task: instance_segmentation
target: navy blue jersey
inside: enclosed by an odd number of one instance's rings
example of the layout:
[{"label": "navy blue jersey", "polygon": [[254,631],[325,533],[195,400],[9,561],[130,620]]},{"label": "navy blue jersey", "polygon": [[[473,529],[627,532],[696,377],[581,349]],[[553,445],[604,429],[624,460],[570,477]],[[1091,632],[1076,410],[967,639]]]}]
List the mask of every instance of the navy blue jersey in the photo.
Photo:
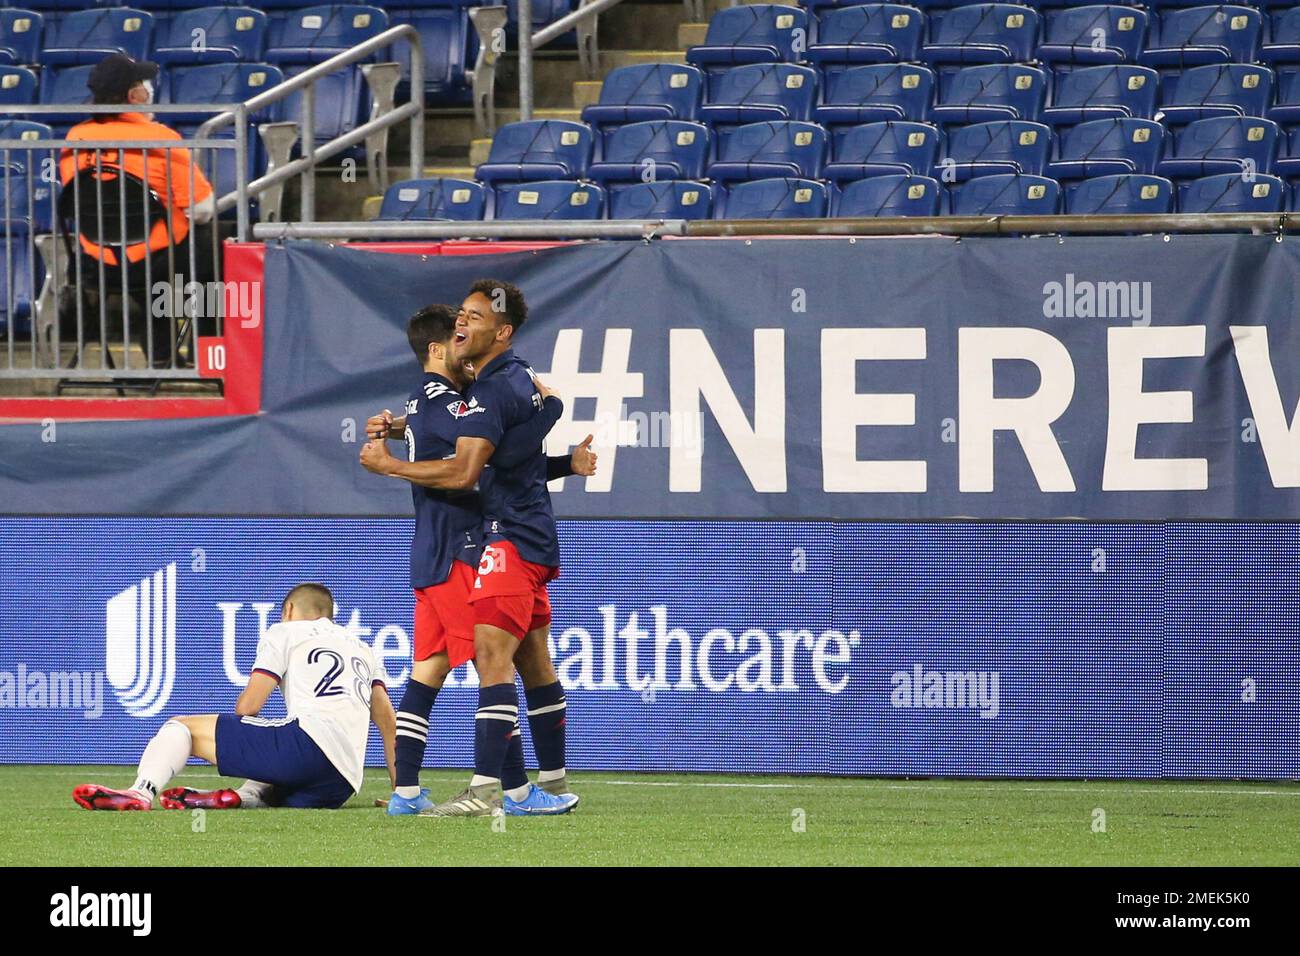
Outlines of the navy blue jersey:
[{"label": "navy blue jersey", "polygon": [[[454,559],[476,568],[480,558],[483,517],[478,489],[471,491],[442,491],[411,483],[416,522],[411,553],[411,581],[414,588],[429,587],[446,581]],[[472,399],[468,404],[450,381],[437,373],[425,373],[419,388],[412,393],[406,404],[406,437],[409,461],[439,460],[454,457],[457,438],[463,434],[462,424],[474,416]],[[516,427],[507,430],[496,453],[511,462],[538,456],[544,438],[563,412],[562,402],[552,397],[545,402],[542,412]]]},{"label": "navy blue jersey", "polygon": [[542,400],[536,391],[528,366],[509,349],[484,366],[469,391],[471,409],[461,426],[461,436],[484,438],[498,447],[480,475],[479,485],[485,522],[485,541],[508,539],[526,561],[554,567],[560,564],[559,546],[547,483],[547,459],[538,444],[535,452],[516,462],[502,455],[502,441],[510,429],[532,422],[545,413]]},{"label": "navy blue jersey", "polygon": [[[411,483],[415,515],[415,531],[411,548],[411,585],[418,589],[442,583],[447,579],[454,559],[476,567],[480,559],[482,515],[478,491],[442,491]],[[460,408],[465,405],[464,399],[450,381],[439,374],[426,372],[419,388],[412,393],[406,404],[406,437],[409,461],[439,460],[453,457],[462,419],[457,417]]]}]

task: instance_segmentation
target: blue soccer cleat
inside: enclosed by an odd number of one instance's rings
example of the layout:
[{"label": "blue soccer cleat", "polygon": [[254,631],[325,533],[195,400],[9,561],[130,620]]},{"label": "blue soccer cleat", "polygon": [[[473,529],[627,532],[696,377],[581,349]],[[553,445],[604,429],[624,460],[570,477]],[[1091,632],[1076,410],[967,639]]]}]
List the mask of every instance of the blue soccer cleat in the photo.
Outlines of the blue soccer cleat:
[{"label": "blue soccer cleat", "polygon": [[414,815],[433,808],[434,804],[429,798],[429,788],[421,788],[419,796],[415,798],[405,798],[398,796],[395,791],[390,797],[387,806],[387,815],[393,816],[404,815]]},{"label": "blue soccer cleat", "polygon": [[503,801],[504,814],[509,815],[555,815],[567,813],[575,807],[578,802],[578,796],[572,793],[559,795],[549,793],[535,785],[530,783],[528,794],[522,801],[515,801],[505,794]]}]

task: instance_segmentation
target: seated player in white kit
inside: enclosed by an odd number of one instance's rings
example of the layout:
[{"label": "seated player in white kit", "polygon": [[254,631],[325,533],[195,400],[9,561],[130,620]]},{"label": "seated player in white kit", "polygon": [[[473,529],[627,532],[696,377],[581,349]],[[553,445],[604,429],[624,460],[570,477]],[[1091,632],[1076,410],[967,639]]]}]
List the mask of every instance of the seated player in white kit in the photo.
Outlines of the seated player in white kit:
[{"label": "seated player in white kit", "polygon": [[[175,717],[166,722],[143,751],[135,783],[124,791],[89,783],[74,787],[73,798],[82,807],[93,810],[150,810],[156,797],[166,809],[228,809],[270,806],[337,809],[361,788],[369,726],[373,720],[382,737],[391,783],[395,781],[395,714],[369,646],[332,621],[334,602],[329,590],[318,583],[296,585],[283,602],[280,622],[268,629],[259,643],[253,671],[233,714]],[[165,787],[193,755],[216,765],[221,775],[250,778],[239,788],[207,791]],[[256,716],[278,685],[285,699],[287,718],[269,721]]]}]

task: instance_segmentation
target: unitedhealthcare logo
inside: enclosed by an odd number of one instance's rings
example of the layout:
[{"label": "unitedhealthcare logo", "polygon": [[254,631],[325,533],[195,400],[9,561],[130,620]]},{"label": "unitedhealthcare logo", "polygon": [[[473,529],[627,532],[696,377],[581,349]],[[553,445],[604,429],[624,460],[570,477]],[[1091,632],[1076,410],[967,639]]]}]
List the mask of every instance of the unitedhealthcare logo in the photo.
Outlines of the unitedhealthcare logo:
[{"label": "unitedhealthcare logo", "polygon": [[108,680],[124,709],[135,718],[148,718],[158,714],[168,701],[173,688],[176,668],[176,562],[126,588],[106,602],[105,666]]}]

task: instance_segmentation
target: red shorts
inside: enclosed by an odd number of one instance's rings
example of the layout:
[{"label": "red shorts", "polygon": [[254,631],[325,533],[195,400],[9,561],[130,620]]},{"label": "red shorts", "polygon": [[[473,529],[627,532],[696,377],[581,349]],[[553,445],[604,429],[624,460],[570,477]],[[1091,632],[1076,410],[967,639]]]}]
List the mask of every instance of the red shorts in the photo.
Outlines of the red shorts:
[{"label": "red shorts", "polygon": [[414,661],[422,661],[440,652],[447,653],[451,667],[455,667],[474,659],[474,614],[468,602],[475,579],[474,570],[463,562],[454,560],[447,580],[440,584],[415,590],[415,644]]},{"label": "red shorts", "polygon": [[522,559],[514,545],[505,539],[484,546],[482,557],[469,599],[475,624],[489,625],[507,631],[521,641],[529,631],[549,626],[551,619],[551,610],[546,584],[559,576],[559,568],[532,563]]}]

